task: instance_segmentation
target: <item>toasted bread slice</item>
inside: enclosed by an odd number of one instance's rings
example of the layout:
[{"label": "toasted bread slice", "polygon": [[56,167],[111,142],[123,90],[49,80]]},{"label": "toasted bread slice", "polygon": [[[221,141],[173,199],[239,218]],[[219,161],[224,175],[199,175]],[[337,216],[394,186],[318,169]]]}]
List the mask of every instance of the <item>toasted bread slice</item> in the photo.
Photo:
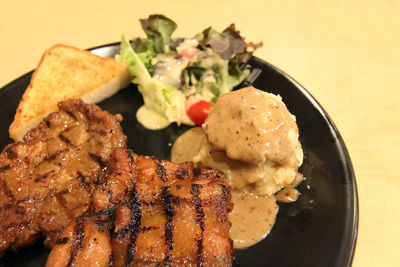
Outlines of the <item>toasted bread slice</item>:
[{"label": "toasted bread slice", "polygon": [[105,58],[95,55],[88,51],[60,44],[57,44],[46,51],[42,57],[20,102],[13,121],[9,129],[10,137],[17,141],[22,141],[26,132],[37,125],[42,119],[50,113],[57,110],[57,103],[70,98],[80,98],[87,103],[96,103],[114,94],[119,90],[129,84],[131,77],[127,65],[119,62],[112,58]]}]

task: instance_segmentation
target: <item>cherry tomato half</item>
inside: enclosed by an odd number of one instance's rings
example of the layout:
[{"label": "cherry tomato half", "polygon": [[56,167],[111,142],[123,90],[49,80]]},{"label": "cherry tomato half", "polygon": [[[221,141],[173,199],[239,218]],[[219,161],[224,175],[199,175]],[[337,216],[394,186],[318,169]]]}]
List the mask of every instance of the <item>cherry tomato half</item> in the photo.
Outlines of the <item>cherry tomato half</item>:
[{"label": "cherry tomato half", "polygon": [[190,119],[197,125],[202,125],[208,116],[208,114],[209,110],[214,106],[208,102],[204,100],[201,100],[191,105],[187,111],[187,113]]}]

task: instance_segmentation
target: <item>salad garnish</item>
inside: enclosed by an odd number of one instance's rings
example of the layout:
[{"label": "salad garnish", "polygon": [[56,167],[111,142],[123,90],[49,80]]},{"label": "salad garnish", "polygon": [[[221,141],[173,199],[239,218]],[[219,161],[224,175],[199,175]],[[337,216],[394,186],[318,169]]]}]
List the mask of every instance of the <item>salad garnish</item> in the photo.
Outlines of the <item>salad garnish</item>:
[{"label": "salad garnish", "polygon": [[221,95],[230,91],[244,81],[249,74],[249,70],[243,70],[239,67],[251,58],[253,53],[262,43],[246,43],[233,23],[221,33],[210,27],[191,38],[176,38],[171,35],[177,27],[175,22],[165,16],[156,14],[140,20],[141,25],[147,38],[134,37],[131,41],[123,34],[121,41],[121,49],[116,59],[127,63],[133,78],[132,82],[138,85],[138,88],[144,99],[144,105],[137,114],[151,113],[160,116],[165,123],[152,126],[145,116],[137,116],[139,122],[147,128],[154,129],[160,129],[174,122],[187,125],[202,124],[207,115],[208,111]]}]

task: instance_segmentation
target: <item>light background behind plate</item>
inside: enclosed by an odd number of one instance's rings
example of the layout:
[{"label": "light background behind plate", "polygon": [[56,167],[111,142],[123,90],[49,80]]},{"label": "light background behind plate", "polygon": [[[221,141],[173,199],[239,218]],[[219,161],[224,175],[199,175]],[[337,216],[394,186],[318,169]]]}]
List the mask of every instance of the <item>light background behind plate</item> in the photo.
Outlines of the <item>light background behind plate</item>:
[{"label": "light background behind plate", "polygon": [[282,69],[307,88],[326,110],[336,124],[347,146],[354,165],[359,190],[360,208],[360,221],[359,236],[353,266],[397,266],[398,262],[395,256],[400,250],[400,233],[397,229],[400,224],[400,177],[399,173],[400,159],[400,1],[393,0],[343,1],[286,0],[278,1],[247,0],[187,1],[170,0],[166,1],[147,0],[143,1],[81,1],[74,0],[66,1],[55,0],[21,1],[2,1],[0,12],[0,88],[21,75],[35,68],[44,50],[56,43],[63,43],[83,48],[87,48],[118,41],[122,33],[132,36],[143,36],[138,20],[156,12],[167,15],[177,22],[178,26],[175,36],[192,36],[210,25],[221,31],[233,21],[248,41],[262,41],[265,45],[254,54]]}]

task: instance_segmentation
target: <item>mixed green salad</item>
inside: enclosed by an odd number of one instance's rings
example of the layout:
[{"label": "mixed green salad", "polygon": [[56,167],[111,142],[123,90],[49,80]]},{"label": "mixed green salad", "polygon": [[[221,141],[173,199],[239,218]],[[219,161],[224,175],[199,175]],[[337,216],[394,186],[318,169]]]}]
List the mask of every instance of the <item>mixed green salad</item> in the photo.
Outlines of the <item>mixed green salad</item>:
[{"label": "mixed green salad", "polygon": [[[121,51],[115,56],[118,61],[127,62],[128,66],[133,78],[132,82],[138,85],[138,88],[144,99],[144,106],[138,110],[137,117],[139,122],[147,128],[160,129],[174,122],[187,125],[202,124],[207,116],[208,111],[219,97],[241,83],[249,74],[249,70],[241,70],[239,66],[250,59],[254,50],[263,44],[246,43],[233,24],[221,32],[217,31],[210,27],[191,38],[176,38],[172,35],[177,26],[175,22],[162,15],[151,15],[146,19],[140,20],[142,27],[148,38],[134,38],[130,41],[123,34],[121,42]],[[152,119],[138,114],[152,114]],[[157,125],[151,125],[153,121],[158,121]]]}]

